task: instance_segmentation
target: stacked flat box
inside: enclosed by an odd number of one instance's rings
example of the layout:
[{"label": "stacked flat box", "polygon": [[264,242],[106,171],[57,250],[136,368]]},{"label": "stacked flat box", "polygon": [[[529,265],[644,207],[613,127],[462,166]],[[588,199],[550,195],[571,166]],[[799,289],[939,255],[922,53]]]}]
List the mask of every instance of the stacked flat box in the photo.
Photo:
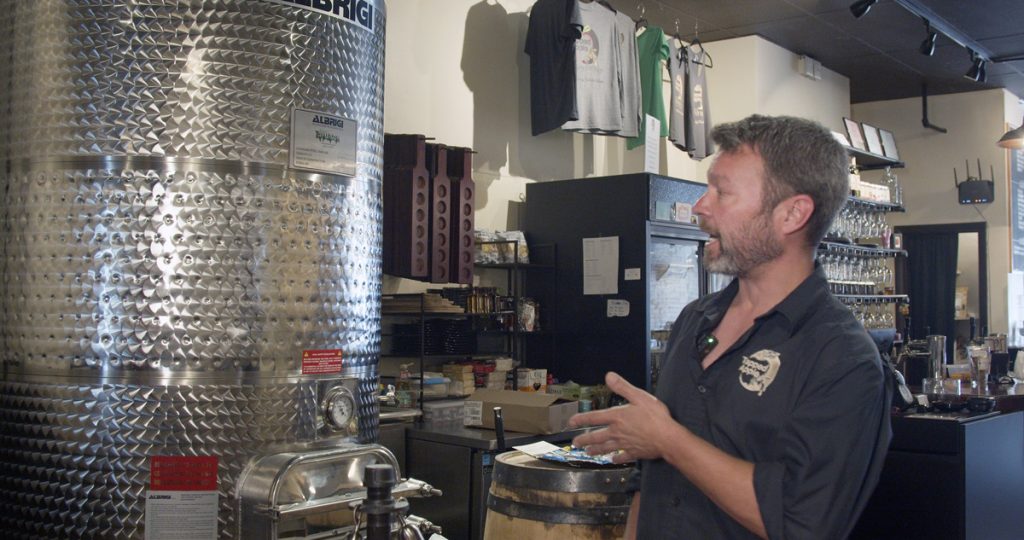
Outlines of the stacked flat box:
[{"label": "stacked flat box", "polygon": [[431,229],[429,234],[430,264],[430,281],[436,283],[448,283],[450,279],[451,264],[450,257],[450,215],[451,185],[448,174],[447,156],[448,150],[446,146],[441,144],[427,144],[427,166],[430,176],[430,201],[431,205],[430,218]]},{"label": "stacked flat box", "polygon": [[451,281],[463,284],[472,284],[475,244],[474,235],[475,186],[472,173],[472,148],[452,148],[448,151],[448,169],[451,182],[451,254]]},{"label": "stacked flat box", "polygon": [[450,391],[451,395],[467,395],[473,392],[475,385],[475,381],[473,373],[473,366],[469,364],[446,364],[443,369],[443,375],[451,380],[451,386]]},{"label": "stacked flat box", "polygon": [[398,135],[386,134],[384,148],[384,213],[383,244],[385,273],[402,277],[423,278],[430,275],[429,268],[429,174],[426,164],[426,138],[422,135]]}]

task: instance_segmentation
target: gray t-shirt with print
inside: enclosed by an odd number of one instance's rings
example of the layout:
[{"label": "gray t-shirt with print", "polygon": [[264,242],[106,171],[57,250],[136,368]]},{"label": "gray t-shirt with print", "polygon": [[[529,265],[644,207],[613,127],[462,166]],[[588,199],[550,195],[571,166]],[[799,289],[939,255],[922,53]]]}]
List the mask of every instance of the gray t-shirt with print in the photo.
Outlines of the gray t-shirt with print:
[{"label": "gray t-shirt with print", "polygon": [[620,92],[621,84],[621,68],[616,13],[598,3],[579,3],[580,16],[583,26],[582,34],[576,43],[576,83],[578,120],[571,120],[562,125],[563,129],[590,132],[618,132],[622,126],[622,113]]}]

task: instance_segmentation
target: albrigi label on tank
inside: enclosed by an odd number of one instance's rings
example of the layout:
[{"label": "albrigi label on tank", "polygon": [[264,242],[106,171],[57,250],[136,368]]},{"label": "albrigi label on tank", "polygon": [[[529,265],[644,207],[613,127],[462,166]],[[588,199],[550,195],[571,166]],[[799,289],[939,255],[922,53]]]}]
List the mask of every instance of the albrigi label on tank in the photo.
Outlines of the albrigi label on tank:
[{"label": "albrigi label on tank", "polygon": [[328,15],[341,19],[353,22],[371,31],[373,30],[373,22],[374,8],[370,1],[362,0],[261,0],[279,4],[293,6]]}]

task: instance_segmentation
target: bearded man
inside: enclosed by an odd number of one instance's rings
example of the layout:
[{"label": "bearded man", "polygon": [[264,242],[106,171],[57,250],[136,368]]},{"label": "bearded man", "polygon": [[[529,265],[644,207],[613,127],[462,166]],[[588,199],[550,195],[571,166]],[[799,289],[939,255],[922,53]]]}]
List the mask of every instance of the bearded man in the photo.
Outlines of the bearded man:
[{"label": "bearded man", "polygon": [[825,276],[815,260],[816,248],[846,200],[849,188],[846,151],[821,125],[800,118],[755,116],[715,127],[711,136],[720,149],[708,173],[708,190],[693,208],[710,238],[704,249],[706,269],[736,277],[727,288],[688,304],[674,324],[655,397],[633,386],[612,372],[605,377],[609,388],[627,400],[628,405],[574,416],[570,426],[605,426],[575,438],[574,444],[593,454],[620,451],[615,461],[639,460],[641,480],[630,511],[627,538],[770,539],[840,539],[848,536],[878,480],[890,438],[888,386],[876,346],[849,310],[830,293]]}]

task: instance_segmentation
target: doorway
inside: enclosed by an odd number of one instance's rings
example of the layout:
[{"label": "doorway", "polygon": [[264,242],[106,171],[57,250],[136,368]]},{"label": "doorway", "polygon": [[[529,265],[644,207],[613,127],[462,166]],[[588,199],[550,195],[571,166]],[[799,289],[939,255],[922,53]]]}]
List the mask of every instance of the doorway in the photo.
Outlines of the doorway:
[{"label": "doorway", "polygon": [[[895,232],[902,235],[903,248],[909,253],[907,257],[898,259],[896,266],[896,293],[909,295],[910,306],[909,323],[905,318],[899,322],[908,339],[922,339],[931,334],[947,335],[947,356],[953,359],[958,336],[965,342],[970,337],[972,317],[974,336],[982,335],[988,328],[988,298],[986,222],[964,223],[896,227]],[[957,306],[957,287],[966,288],[967,296],[962,306]]]}]

